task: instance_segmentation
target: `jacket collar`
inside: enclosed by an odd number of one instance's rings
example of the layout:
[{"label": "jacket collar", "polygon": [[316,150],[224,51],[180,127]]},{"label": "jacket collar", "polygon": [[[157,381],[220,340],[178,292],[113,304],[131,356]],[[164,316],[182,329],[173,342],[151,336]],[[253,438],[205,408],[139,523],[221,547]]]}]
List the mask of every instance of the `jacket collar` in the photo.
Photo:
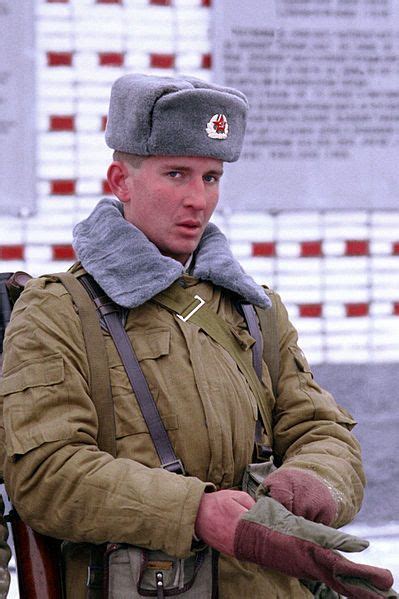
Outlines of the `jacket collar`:
[{"label": "jacket collar", "polygon": [[[73,232],[73,247],[86,272],[90,273],[111,299],[123,307],[132,308],[139,306],[166,289],[184,274],[184,266],[172,258],[163,256],[155,245],[137,228],[123,218],[123,206],[118,200],[106,198],[100,201],[88,218],[76,225]],[[215,224],[208,223],[194,257],[194,263],[191,274],[198,279],[209,281],[241,296],[244,300],[264,308],[270,306],[270,302],[262,287],[243,271],[240,265],[233,256],[225,237]]]}]

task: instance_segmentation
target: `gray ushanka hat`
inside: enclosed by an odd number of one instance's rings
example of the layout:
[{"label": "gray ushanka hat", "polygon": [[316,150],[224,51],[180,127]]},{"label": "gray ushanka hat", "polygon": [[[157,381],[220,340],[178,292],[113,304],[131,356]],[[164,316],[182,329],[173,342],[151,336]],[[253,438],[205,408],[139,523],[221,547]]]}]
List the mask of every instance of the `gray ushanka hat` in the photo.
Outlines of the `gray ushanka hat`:
[{"label": "gray ushanka hat", "polygon": [[129,74],[118,78],[112,86],[108,119],[106,129],[106,143],[112,149],[141,156],[160,155],[200,156],[216,158],[228,162],[236,161],[239,157],[243,143],[248,105],[245,95],[237,90],[208,83],[199,79],[181,76],[176,78],[151,76],[140,74]]}]

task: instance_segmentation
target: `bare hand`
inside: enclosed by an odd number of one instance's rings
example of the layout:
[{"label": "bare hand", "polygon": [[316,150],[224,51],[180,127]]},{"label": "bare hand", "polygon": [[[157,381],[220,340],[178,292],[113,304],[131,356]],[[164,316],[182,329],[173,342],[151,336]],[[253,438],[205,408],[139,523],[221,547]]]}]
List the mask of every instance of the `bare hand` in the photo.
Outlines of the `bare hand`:
[{"label": "bare hand", "polygon": [[196,535],[209,545],[222,553],[232,556],[234,555],[234,539],[237,525],[240,518],[243,514],[254,505],[255,501],[246,493],[242,491],[230,490],[222,490],[210,493],[204,493],[199,508],[196,521],[195,528]]}]

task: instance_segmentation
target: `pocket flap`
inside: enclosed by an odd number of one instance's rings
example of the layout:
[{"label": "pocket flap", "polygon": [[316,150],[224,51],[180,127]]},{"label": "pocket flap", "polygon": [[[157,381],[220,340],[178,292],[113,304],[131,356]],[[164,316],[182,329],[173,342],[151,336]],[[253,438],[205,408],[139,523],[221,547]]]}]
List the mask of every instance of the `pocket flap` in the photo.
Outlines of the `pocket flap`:
[{"label": "pocket flap", "polygon": [[290,346],[288,349],[293,355],[296,364],[298,368],[301,372],[312,374],[310,367],[303,351],[297,346]]},{"label": "pocket flap", "polygon": [[156,359],[162,356],[169,354],[170,342],[170,331],[167,329],[155,329],[145,333],[134,333],[132,338],[134,347],[138,360],[152,359]]},{"label": "pocket flap", "polygon": [[42,386],[47,386],[59,383],[64,380],[64,368],[63,359],[60,354],[53,354],[53,355],[30,360],[24,362],[18,367],[18,371],[8,374],[4,374],[3,378],[0,383],[0,394],[5,395],[23,391],[28,388],[32,388]]}]

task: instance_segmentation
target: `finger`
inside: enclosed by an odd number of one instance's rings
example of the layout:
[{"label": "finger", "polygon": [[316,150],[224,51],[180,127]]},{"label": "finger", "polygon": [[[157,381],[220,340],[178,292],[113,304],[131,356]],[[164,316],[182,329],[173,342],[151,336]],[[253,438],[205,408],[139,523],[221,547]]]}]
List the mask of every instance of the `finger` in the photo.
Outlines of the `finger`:
[{"label": "finger", "polygon": [[359,579],[370,583],[379,589],[386,591],[392,587],[393,583],[393,578],[391,573],[389,570],[364,564],[359,564],[346,559],[342,555],[337,561],[334,569],[336,578],[344,580],[348,577],[359,578]]},{"label": "finger", "polygon": [[239,504],[248,510],[249,509],[255,504],[255,500],[247,493],[245,492],[240,491],[236,492],[233,499]]}]

